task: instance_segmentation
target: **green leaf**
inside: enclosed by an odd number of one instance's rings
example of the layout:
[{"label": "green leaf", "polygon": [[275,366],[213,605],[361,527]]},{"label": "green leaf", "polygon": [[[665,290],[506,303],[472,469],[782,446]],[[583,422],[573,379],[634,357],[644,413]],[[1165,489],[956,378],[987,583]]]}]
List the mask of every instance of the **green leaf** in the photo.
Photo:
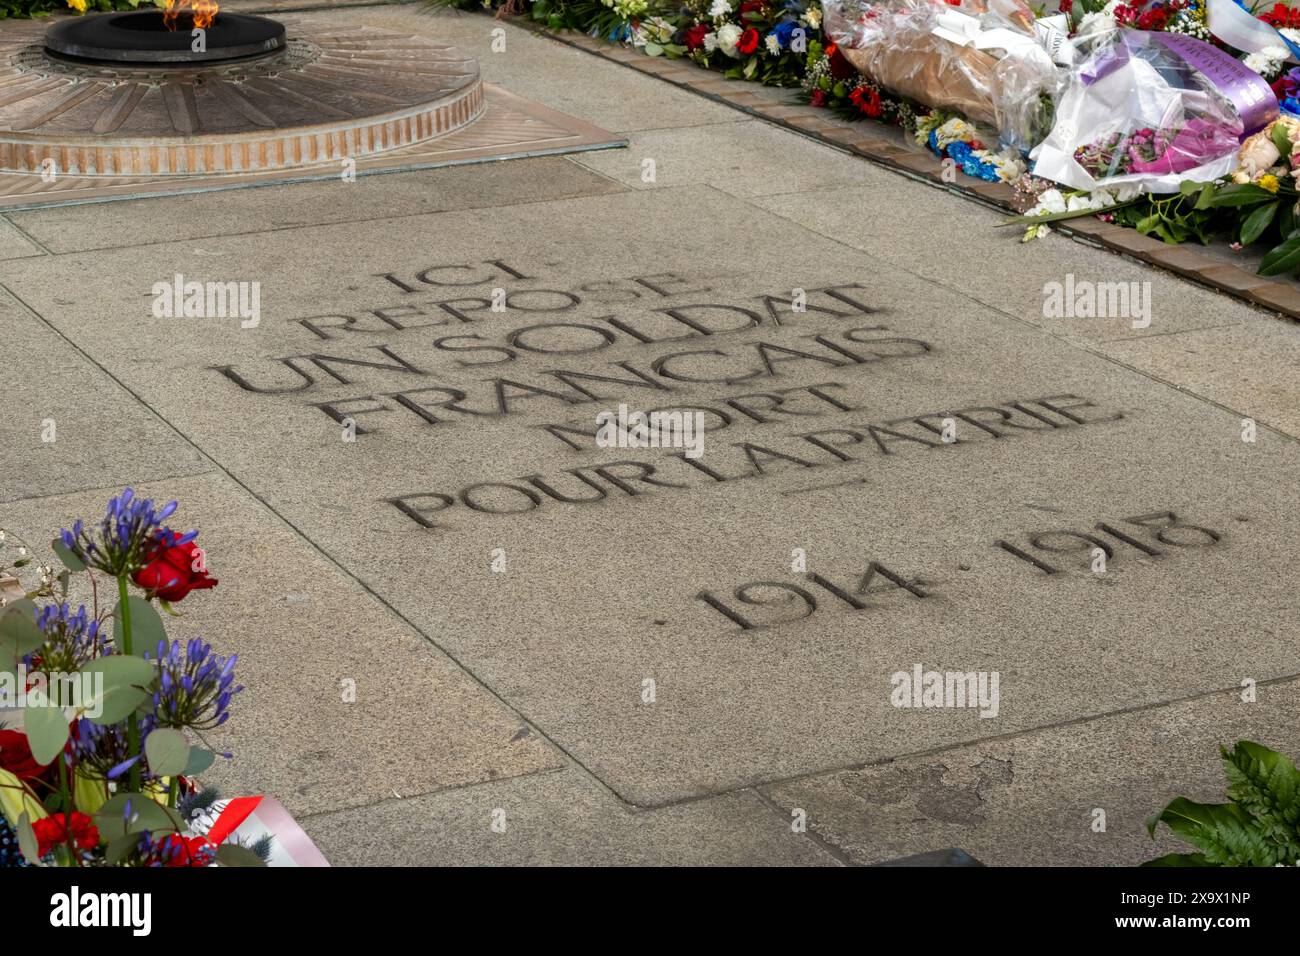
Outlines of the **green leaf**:
[{"label": "green leaf", "polygon": [[[111,843],[129,834],[137,834],[145,832],[155,833],[160,831],[179,832],[185,829],[184,823],[177,812],[140,793],[119,793],[106,802],[94,816],[101,838]],[[129,804],[130,816],[125,815]]]},{"label": "green leaf", "polygon": [[215,753],[202,747],[192,746],[189,751],[188,762],[181,772],[184,776],[191,777],[200,774],[212,765],[216,757]]},{"label": "green leaf", "polygon": [[1201,804],[1179,797],[1170,802],[1159,815],[1148,821],[1148,830],[1154,835],[1156,824],[1163,822],[1178,836],[1203,851],[1208,864],[1235,866],[1272,866],[1280,861],[1280,854],[1253,825],[1249,816],[1234,804]]},{"label": "green leaf", "polygon": [[1179,183],[1179,191],[1184,196],[1189,196],[1202,190],[1203,184],[1190,180],[1186,180]]},{"label": "green leaf", "polygon": [[1173,853],[1139,864],[1143,867],[1207,867],[1211,865],[1206,860],[1204,854],[1197,853],[1181,854]]},{"label": "green leaf", "polygon": [[1123,202],[1118,202],[1106,207],[1030,216],[1024,215],[1008,218],[998,223],[999,226],[1046,223],[1112,212],[1128,207],[1141,200],[1135,199]]},{"label": "green leaf", "polygon": [[15,661],[39,648],[44,643],[44,634],[35,622],[36,610],[34,603],[30,599],[23,598],[11,602],[0,610],[0,665],[7,664],[11,658]]},{"label": "green leaf", "polygon": [[[132,632],[132,653],[138,655],[145,650],[151,653],[156,651],[159,641],[166,641],[166,633],[160,617],[151,602],[137,596],[128,597]],[[124,645],[121,624],[121,607],[120,602],[113,612],[114,641],[118,651],[124,651]]]},{"label": "green leaf", "polygon": [[64,543],[61,538],[55,538],[51,545],[54,552],[69,571],[79,573],[85,570],[86,566]]},{"label": "green leaf", "polygon": [[39,845],[27,813],[24,812],[17,822],[16,830],[20,851],[27,862],[34,866],[40,866]]},{"label": "green leaf", "polygon": [[1288,239],[1264,255],[1257,273],[1262,276],[1269,276],[1288,273],[1294,271],[1300,264],[1300,236]]},{"label": "green leaf", "polygon": [[69,732],[69,721],[62,708],[47,703],[34,705],[29,698],[28,705],[24,710],[24,728],[33,757],[39,764],[48,765],[61,754],[67,741]]},{"label": "green leaf", "polygon": [[121,863],[134,851],[139,842],[139,834],[125,834],[107,842],[105,853],[105,861],[108,865],[113,866]]},{"label": "green leaf", "polygon": [[120,722],[133,712],[149,695],[149,688],[156,677],[156,664],[134,656],[115,655],[94,659],[80,668],[80,674],[102,674],[88,701],[82,703],[86,718],[95,724],[106,725]]},{"label": "green leaf", "polygon": [[263,867],[267,865],[252,850],[237,844],[226,843],[218,847],[216,857],[218,865],[224,867],[239,867],[244,868]]},{"label": "green leaf", "polygon": [[1291,143],[1288,131],[1285,125],[1279,122],[1274,124],[1270,132],[1271,139],[1282,157],[1289,157],[1291,150]]},{"label": "green leaf", "polygon": [[1275,198],[1274,194],[1254,184],[1231,184],[1216,190],[1213,198],[1209,201],[1208,205],[1213,208],[1249,205],[1268,201]]},{"label": "green leaf", "polygon": [[151,732],[145,741],[145,752],[150,771],[158,776],[171,777],[184,772],[189,762],[189,743],[180,731],[169,728],[158,728]]},{"label": "green leaf", "polygon": [[1274,202],[1267,205],[1262,205],[1252,211],[1242,223],[1240,231],[1240,242],[1244,245],[1249,245],[1257,239],[1272,222],[1280,206],[1280,202]]},{"label": "green leaf", "polygon": [[657,43],[647,42],[644,48],[644,53],[649,56],[661,56],[664,52],[664,48]]},{"label": "green leaf", "polygon": [[1232,751],[1221,749],[1228,783],[1227,794],[1251,817],[1254,824],[1268,839],[1279,846],[1289,862],[1300,861],[1300,772],[1289,758],[1262,745],[1240,740]]}]

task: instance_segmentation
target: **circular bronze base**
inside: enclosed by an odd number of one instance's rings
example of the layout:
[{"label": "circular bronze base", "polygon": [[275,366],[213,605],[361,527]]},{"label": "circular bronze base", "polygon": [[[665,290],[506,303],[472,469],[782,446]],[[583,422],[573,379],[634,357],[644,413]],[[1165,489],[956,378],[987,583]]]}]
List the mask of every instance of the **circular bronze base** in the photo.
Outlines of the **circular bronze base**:
[{"label": "circular bronze base", "polygon": [[45,48],[53,54],[81,61],[129,64],[198,64],[249,58],[275,52],[285,47],[285,28],[279,23],[267,18],[220,12],[200,36],[195,36],[193,14],[187,11],[178,15],[171,30],[166,26],[161,10],[150,10],[92,15],[59,21],[45,32]]},{"label": "circular bronze base", "polygon": [[430,141],[468,126],[484,114],[484,96],[476,61],[433,39],[292,14],[283,19],[290,35],[283,48],[260,56],[201,63],[75,61],[44,48],[38,23],[8,23],[0,36],[0,171],[110,177],[220,175],[329,166],[342,171],[343,163]]}]

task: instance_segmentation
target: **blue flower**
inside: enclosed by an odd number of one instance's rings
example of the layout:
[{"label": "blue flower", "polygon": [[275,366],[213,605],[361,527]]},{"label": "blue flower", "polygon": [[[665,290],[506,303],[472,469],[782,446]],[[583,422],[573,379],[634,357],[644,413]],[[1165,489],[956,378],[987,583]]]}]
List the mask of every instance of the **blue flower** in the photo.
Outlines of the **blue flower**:
[{"label": "blue flower", "polygon": [[149,554],[157,547],[171,547],[192,541],[197,535],[197,530],[180,536],[163,525],[175,511],[178,503],[173,501],[159,508],[153,501],[136,498],[132,489],[127,487],[122,494],[109,500],[105,517],[96,528],[87,530],[79,519],[71,530],[62,529],[61,542],[86,565],[117,578],[143,568]]},{"label": "blue flower", "polygon": [[[83,604],[73,613],[68,603],[43,607],[36,617],[37,626],[45,633],[45,642],[39,650],[41,668],[47,672],[73,672],[89,661],[109,653],[109,639],[97,620],[91,618]],[[29,668],[33,666],[33,655],[27,655],[23,661]]]},{"label": "blue flower", "polygon": [[187,642],[183,649],[178,640],[169,644],[160,639],[154,658],[159,661],[159,685],[153,696],[153,712],[145,717],[142,728],[146,735],[157,727],[208,729],[222,725],[229,718],[229,707],[234,695],[242,691],[243,686],[234,684],[234,669],[238,655],[226,657],[213,653],[210,645],[196,638]]},{"label": "blue flower", "polygon": [[791,20],[787,20],[778,24],[770,31],[769,36],[775,37],[779,45],[782,50],[789,49],[791,41],[795,32],[799,27],[795,21]]}]

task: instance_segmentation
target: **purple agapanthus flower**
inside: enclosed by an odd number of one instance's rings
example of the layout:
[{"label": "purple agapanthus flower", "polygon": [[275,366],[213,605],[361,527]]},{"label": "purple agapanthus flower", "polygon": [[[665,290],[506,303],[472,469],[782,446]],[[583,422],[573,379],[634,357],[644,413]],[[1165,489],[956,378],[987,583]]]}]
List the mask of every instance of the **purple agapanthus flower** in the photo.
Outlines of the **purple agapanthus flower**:
[{"label": "purple agapanthus flower", "polygon": [[164,523],[176,510],[178,502],[172,501],[158,508],[152,499],[139,499],[129,487],[109,501],[106,514],[96,527],[87,528],[79,519],[71,529],[62,529],[61,542],[86,565],[115,577],[131,574],[145,565],[150,554],[160,547],[170,547],[190,542],[197,536],[197,530],[181,535],[167,528]]},{"label": "purple agapanthus flower", "polygon": [[144,656],[159,661],[159,683],[153,695],[153,712],[145,717],[141,730],[147,734],[157,727],[208,729],[220,726],[228,719],[230,704],[234,696],[243,690],[243,686],[234,683],[234,669],[238,655],[227,657],[214,653],[210,645],[196,638],[183,645],[178,641],[160,641],[154,654]]},{"label": "purple agapanthus flower", "polygon": [[94,619],[83,605],[73,612],[67,603],[44,606],[37,615],[36,622],[45,635],[45,642],[38,651],[23,658],[29,670],[37,664],[35,658],[39,657],[39,666],[43,671],[70,673],[77,671],[82,665],[98,657],[107,655],[111,650],[109,635],[98,620]]}]

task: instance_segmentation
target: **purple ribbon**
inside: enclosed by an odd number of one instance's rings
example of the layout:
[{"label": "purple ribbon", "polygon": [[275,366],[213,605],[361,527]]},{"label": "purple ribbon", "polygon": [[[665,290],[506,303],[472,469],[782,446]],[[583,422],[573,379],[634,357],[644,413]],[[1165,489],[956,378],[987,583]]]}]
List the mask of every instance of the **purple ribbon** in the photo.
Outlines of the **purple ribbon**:
[{"label": "purple ribbon", "polygon": [[1146,34],[1160,42],[1207,78],[1224,95],[1232,102],[1243,122],[1243,136],[1251,134],[1263,128],[1277,118],[1280,111],[1277,99],[1268,83],[1241,61],[1209,44],[1184,34],[1160,32]]},{"label": "purple ribbon", "polygon": [[1243,123],[1243,137],[1263,128],[1277,118],[1280,111],[1277,99],[1268,83],[1238,59],[1207,43],[1184,34],[1162,32],[1132,31],[1124,29],[1120,34],[1120,41],[1098,54],[1080,74],[1084,85],[1091,85],[1127,63],[1130,56],[1130,47],[1146,46],[1152,41],[1159,42],[1201,74],[1221,93],[1231,101]]}]

